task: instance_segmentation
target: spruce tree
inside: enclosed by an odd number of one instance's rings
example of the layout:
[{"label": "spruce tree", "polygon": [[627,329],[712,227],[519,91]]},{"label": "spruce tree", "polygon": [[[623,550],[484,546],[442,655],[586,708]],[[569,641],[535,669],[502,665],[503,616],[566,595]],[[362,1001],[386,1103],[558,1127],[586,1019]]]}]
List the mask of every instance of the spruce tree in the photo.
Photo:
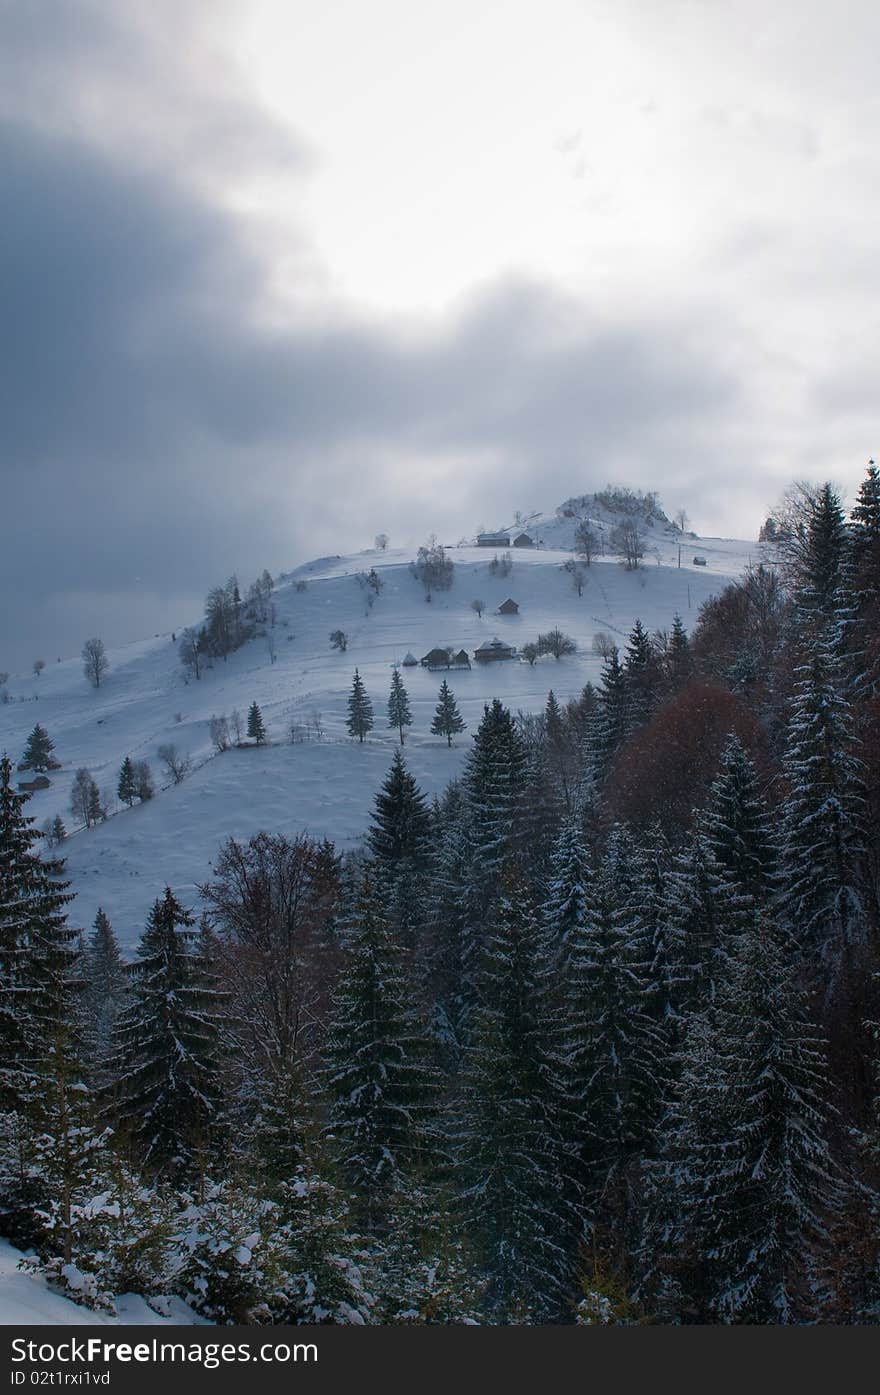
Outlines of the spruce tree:
[{"label": "spruce tree", "polygon": [[522,742],[509,712],[497,698],[485,708],[483,718],[474,737],[474,747],[468,758],[463,783],[477,868],[487,892],[492,892],[491,881],[496,875],[518,838],[518,818],[523,804],[526,757]]},{"label": "spruce tree", "polygon": [[704,822],[708,842],[725,878],[751,897],[756,905],[766,904],[771,893],[776,872],[776,849],[770,828],[769,813],[760,792],[755,769],[737,737],[732,734],[723,753],[719,775],[712,788]]},{"label": "spruce tree", "polygon": [[629,706],[624,669],[620,662],[618,651],[614,649],[604,664],[595,710],[589,722],[588,749],[595,778],[600,781],[604,778],[613,759],[629,732]]},{"label": "spruce tree", "polygon": [[64,908],[72,899],[62,878],[63,861],[42,858],[35,847],[41,835],[33,827],[35,820],[23,812],[27,797],[14,790],[12,762],[5,755],[0,762],[0,1110],[28,1113],[39,1098],[40,1084],[51,1068],[51,1055],[58,1050],[59,1027],[69,1028],[75,963],[74,932],[68,927]]},{"label": "spruce tree", "polygon": [[634,1172],[653,1151],[665,1082],[666,1037],[655,1019],[651,971],[654,948],[651,932],[642,915],[641,886],[636,848],[626,831],[617,826],[612,830],[607,850],[593,883],[584,915],[571,936],[566,983],[567,1055],[571,1096],[576,1105],[575,1138],[585,1165],[592,1196],[605,1192],[605,1207],[615,1207],[621,1227],[633,1226]]},{"label": "spruce tree", "polygon": [[358,670],[356,668],[353,680],[352,689],[348,702],[348,708],[347,729],[350,736],[355,737],[362,743],[369,731],[373,729],[374,721],[372,703],[366,691]]},{"label": "spruce tree", "polygon": [[52,754],[55,745],[46,730],[38,722],[28,737],[22,760],[22,767],[40,772],[44,772],[53,766]]},{"label": "spruce tree", "polygon": [[428,913],[425,878],[430,854],[431,819],[425,798],[397,750],[388,775],[376,797],[371,825],[367,835],[367,843],[375,859],[376,875],[386,899],[386,911],[399,943],[410,950],[417,947]]},{"label": "spruce tree", "polygon": [[247,735],[259,746],[266,744],[268,739],[260,708],[255,700],[249,707],[247,723]]},{"label": "spruce tree", "polygon": [[121,766],[117,789],[117,796],[131,808],[137,795],[137,780],[134,765],[130,757],[126,756]]},{"label": "spruce tree", "polygon": [[116,1026],[125,1001],[127,985],[125,970],[117,940],[110,921],[103,908],[99,907],[81,967],[84,987],[80,1002],[84,1036],[96,1085],[106,1086],[111,1068]]},{"label": "spruce tree", "polygon": [[174,1178],[194,1175],[202,1163],[216,1129],[219,1106],[219,1067],[225,998],[208,963],[191,914],[185,910],[168,887],[163,897],[155,902],[130,970],[129,1000],[117,1023],[118,1072],[114,1113],[141,1162],[153,1174]]},{"label": "spruce tree", "polygon": [[394,944],[373,875],[369,869],[364,874],[346,937],[346,954],[334,995],[327,1076],[330,1105],[329,1130],[335,1141],[341,1167],[356,1195],[358,1213],[369,1230],[382,1226],[393,1193],[433,1164],[430,1123],[436,1106],[437,1081],[428,1059],[426,1036],[412,1008],[412,994],[403,974],[399,950]]},{"label": "spruce tree", "polygon": [[863,866],[865,844],[866,804],[860,764],[855,754],[850,711],[841,690],[835,633],[829,625],[816,633],[806,662],[797,671],[793,706],[786,739],[783,768],[789,792],[782,811],[780,865],[783,905],[791,927],[808,953],[841,958],[864,933]]},{"label": "spruce tree", "polygon": [[572,939],[584,922],[591,893],[593,878],[590,856],[579,816],[568,816],[561,824],[553,847],[546,894],[542,908],[542,921],[547,940],[547,951],[552,962],[560,964],[567,962]]},{"label": "spruce tree", "polygon": [[807,613],[824,620],[831,619],[840,604],[840,589],[844,576],[847,547],[847,534],[844,514],[839,497],[831,485],[826,483],[805,499],[806,515],[796,549],[796,601],[802,617]]},{"label": "spruce tree", "polygon": [[631,632],[624,662],[624,689],[626,696],[626,732],[631,732],[649,720],[657,704],[661,677],[659,663],[652,643],[640,620],[637,619]]},{"label": "spruce tree", "polygon": [[447,681],[443,680],[440,687],[438,701],[431,728],[433,734],[446,736],[448,746],[452,747],[452,736],[465,730],[465,724],[460,715],[454,695],[448,686]]},{"label": "spruce tree", "polygon": [[810,1274],[827,1239],[827,1225],[841,1201],[841,1188],[829,1151],[828,1077],[823,1043],[810,1023],[807,1005],[787,960],[782,936],[773,924],[760,920],[738,940],[729,977],[719,983],[716,998],[692,1023],[685,1044],[682,1071],[672,1106],[657,1193],[665,1198],[668,1261],[699,1320],[732,1323],[792,1323],[817,1318],[816,1299],[810,1288]]},{"label": "spruce tree", "polygon": [[405,764],[401,753],[396,751],[389,772],[375,799],[371,826],[367,836],[368,845],[384,873],[392,873],[406,861],[423,863],[428,851],[430,830],[430,815],[425,798]]},{"label": "spruce tree", "polygon": [[503,1322],[560,1320],[565,1311],[571,1285],[578,1225],[578,1195],[571,1152],[564,1139],[564,1070],[557,1022],[552,1011],[539,922],[523,884],[514,877],[507,881],[488,935],[481,967],[472,1041],[465,1053],[462,1108],[457,1141],[456,1174],[462,1183],[461,1206],[468,1233],[473,1237],[488,1284],[487,1305],[492,1319]]},{"label": "spruce tree", "polygon": [[715,996],[718,983],[729,975],[729,960],[737,937],[750,923],[754,908],[749,899],[725,877],[724,870],[716,859],[711,842],[704,832],[698,830],[675,857],[666,877],[666,897],[663,915],[664,937],[662,975],[664,995],[670,1017],[678,1022],[677,1032],[683,1032],[687,1018]]},{"label": "spruce tree", "polygon": [[676,613],[673,618],[665,660],[668,681],[673,691],[677,692],[687,684],[693,675],[694,664],[689,641],[681,616]]},{"label": "spruce tree", "polygon": [[412,716],[407,693],[399,671],[396,667],[392,673],[390,694],[388,704],[388,724],[390,728],[395,728],[399,731],[400,745],[404,746],[405,729],[412,725]]}]

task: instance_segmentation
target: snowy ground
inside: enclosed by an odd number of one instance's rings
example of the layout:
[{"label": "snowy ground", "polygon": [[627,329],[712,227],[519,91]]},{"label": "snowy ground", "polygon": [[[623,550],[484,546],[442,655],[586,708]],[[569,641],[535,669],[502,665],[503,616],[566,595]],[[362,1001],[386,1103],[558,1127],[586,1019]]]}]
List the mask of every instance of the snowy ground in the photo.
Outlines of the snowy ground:
[{"label": "snowy ground", "polygon": [[200,1324],[204,1322],[181,1299],[172,1297],[161,1302],[168,1314],[161,1315],[147,1304],[141,1296],[130,1294],[122,1295],[116,1300],[118,1313],[113,1316],[83,1307],[51,1291],[41,1276],[18,1269],[22,1254],[5,1240],[0,1239],[0,1325],[23,1325],[40,1324],[63,1325],[84,1324],[88,1325],[125,1324],[135,1325]]},{"label": "snowy ground", "polygon": [[[408,569],[410,556],[392,550],[314,561],[283,579],[274,592],[276,662],[271,664],[266,638],[256,638],[196,681],[187,681],[169,633],[110,652],[110,671],[97,692],[86,684],[79,659],[49,664],[41,676],[14,675],[7,686],[13,701],[0,706],[0,748],[19,760],[27,735],[38,720],[52,735],[62,767],[28,805],[39,824],[59,812],[70,830],[69,793],[76,768],[87,766],[118,812],[102,826],[73,832],[61,848],[77,899],[72,908],[74,924],[89,927],[99,904],[108,912],[123,946],[130,950],[142,931],[148,908],[167,882],[192,906],[221,840],[265,830],[329,836],[343,848],[359,838],[397,740],[385,724],[390,671],[410,651],[419,658],[435,645],[473,650],[494,634],[519,647],[556,624],[578,642],[579,654],[563,661],[501,662],[443,675],[412,667],[402,670],[415,717],[406,748],[407,759],[424,790],[437,793],[459,771],[485,702],[496,695],[513,709],[539,710],[551,686],[561,700],[577,694],[587,680],[597,681],[602,663],[590,652],[594,633],[604,629],[622,644],[637,617],[650,629],[668,627],[676,610],[690,627],[702,602],[762,555],[756,543],[686,538],[678,568],[678,539],[658,525],[643,569],[632,574],[611,558],[599,559],[589,571],[582,598],[562,568],[569,551],[511,550],[514,571],[507,579],[489,576],[490,550],[453,548],[454,586],[428,603]],[[128,810],[114,803],[119,767],[125,755],[149,760],[159,785],[158,745],[171,741],[192,757],[197,767],[183,784],[159,790],[151,803]],[[272,745],[213,754],[208,727],[211,714],[245,712],[254,699],[260,704]],[[377,727],[363,747],[349,740],[345,731],[346,700],[356,665],[373,700]],[[429,731],[441,677],[447,676],[469,728],[450,749]],[[287,739],[292,719],[306,724],[314,711],[322,714],[323,740],[292,746]],[[385,583],[371,610],[355,574],[374,565]],[[347,653],[331,651],[328,633],[339,627],[350,636]],[[498,617],[493,611],[509,595],[521,605],[518,617]],[[481,619],[470,609],[474,597],[487,602]],[[563,526],[554,524],[553,543],[563,542]],[[706,556],[707,567],[693,566],[693,555]],[[181,628],[199,617],[181,616]]]}]

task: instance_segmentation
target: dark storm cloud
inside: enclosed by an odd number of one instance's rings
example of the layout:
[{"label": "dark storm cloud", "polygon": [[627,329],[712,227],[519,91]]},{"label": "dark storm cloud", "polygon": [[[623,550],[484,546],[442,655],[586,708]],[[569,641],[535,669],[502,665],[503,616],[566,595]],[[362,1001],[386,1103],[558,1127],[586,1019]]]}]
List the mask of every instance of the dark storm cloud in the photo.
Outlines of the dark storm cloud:
[{"label": "dark storm cloud", "polygon": [[[70,596],[82,596],[81,632],[103,628],[111,642],[125,636],[117,598],[142,588],[179,606],[236,567],[246,576],[264,566],[291,565],[317,552],[367,545],[378,526],[463,527],[462,504],[476,521],[522,504],[550,507],[571,490],[598,485],[617,468],[630,483],[660,488],[687,478],[705,445],[709,419],[734,410],[739,396],[735,372],[685,324],[607,323],[540,285],[509,281],[482,295],[452,323],[400,328],[345,316],[268,318],[270,256],[219,204],[207,180],[187,176],[186,160],[139,158],[137,146],[108,142],[63,113],[59,92],[41,115],[35,97],[60,66],[44,61],[29,89],[16,68],[20,117],[0,125],[5,217],[0,235],[0,297],[4,313],[0,400],[4,515],[0,589],[15,602],[4,607],[2,667],[24,664],[39,650],[70,652],[78,647]],[[71,81],[79,93],[92,61],[147,71],[154,100],[162,102],[155,70],[98,5],[57,9],[67,20]],[[41,33],[32,16],[42,7],[5,6],[0,13],[20,23],[7,50],[22,55]],[[253,143],[276,155],[286,148],[258,119]],[[136,614],[167,619],[163,607],[132,604]]]}]

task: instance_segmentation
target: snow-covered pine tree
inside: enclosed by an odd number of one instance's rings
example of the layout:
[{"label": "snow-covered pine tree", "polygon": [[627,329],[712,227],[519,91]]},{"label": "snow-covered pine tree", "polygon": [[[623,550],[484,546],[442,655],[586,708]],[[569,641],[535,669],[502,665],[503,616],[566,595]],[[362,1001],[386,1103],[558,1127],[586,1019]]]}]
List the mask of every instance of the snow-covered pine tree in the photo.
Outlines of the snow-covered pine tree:
[{"label": "snow-covered pine tree", "polygon": [[247,728],[247,736],[259,746],[266,744],[268,738],[261,711],[256,701],[253,701],[248,711]]},{"label": "snow-covered pine tree", "polygon": [[38,722],[27,740],[21,763],[22,768],[43,772],[51,768],[53,763],[52,755],[55,745],[48,733]]},{"label": "snow-covered pine tree", "polygon": [[351,692],[348,701],[347,729],[351,737],[356,737],[361,744],[374,725],[373,709],[371,700],[366,692],[363,682],[356,667]]},{"label": "snow-covered pine tree", "polygon": [[776,872],[776,850],[767,807],[761,794],[755,768],[736,735],[731,735],[723,753],[718,777],[713,786],[704,819],[704,828],[709,844],[726,880],[733,882],[738,890],[750,896],[756,905],[765,905],[770,897]]},{"label": "snow-covered pine tree", "polygon": [[571,1148],[564,1140],[565,1095],[558,1020],[552,1011],[540,923],[524,884],[512,873],[507,879],[488,934],[481,969],[472,1040],[465,1053],[461,1117],[457,1128],[456,1177],[461,1179],[461,1210],[488,1283],[485,1302],[491,1319],[502,1322],[559,1321],[565,1313],[573,1286],[574,1254],[579,1228],[579,1197]]},{"label": "snow-covered pine tree", "polygon": [[866,804],[861,765],[855,752],[850,709],[841,689],[837,659],[837,632],[832,624],[816,630],[805,662],[799,666],[783,761],[788,794],[782,809],[780,863],[783,908],[791,927],[807,954],[839,961],[866,933],[863,888],[866,817]]},{"label": "snow-covered pine tree", "polygon": [[42,858],[35,847],[41,835],[33,827],[35,820],[23,812],[28,797],[14,790],[12,762],[5,756],[0,761],[0,1110],[28,1114],[39,1094],[39,1082],[45,1073],[47,1052],[54,1049],[53,1040],[42,1038],[45,1031],[53,1038],[57,1022],[69,1020],[75,954],[74,933],[67,925],[65,906],[73,899],[62,879],[63,861]]},{"label": "snow-covered pine tree", "polygon": [[518,831],[517,820],[521,810],[526,761],[523,745],[508,709],[497,699],[484,708],[484,714],[474,738],[474,746],[468,757],[463,782],[475,861],[476,878],[490,898],[495,879],[505,860],[516,844]]},{"label": "snow-covered pine tree", "polygon": [[216,1141],[220,1100],[220,1063],[226,995],[219,989],[212,968],[207,964],[193,916],[183,908],[169,887],[162,897],[155,902],[130,970],[129,1000],[116,1025],[119,1062],[112,1110],[142,1165],[154,1176],[185,1177],[197,1176]]},{"label": "snow-covered pine tree", "polygon": [[662,676],[659,662],[649,636],[638,618],[630,634],[624,662],[624,689],[626,696],[626,723],[629,733],[649,720],[658,702]]},{"label": "snow-covered pine tree", "polygon": [[51,841],[56,846],[66,839],[67,835],[67,830],[61,815],[57,814],[52,820],[50,825],[51,833]]},{"label": "snow-covered pine tree", "polygon": [[126,756],[123,761],[120,771],[117,788],[117,794],[120,800],[131,807],[137,795],[137,780],[134,765],[130,757]]},{"label": "snow-covered pine tree", "polygon": [[664,915],[664,959],[659,979],[663,983],[670,1028],[677,1034],[684,1030],[686,1019],[714,998],[718,982],[729,974],[729,958],[737,937],[750,923],[754,908],[750,900],[727,879],[715,856],[708,836],[701,830],[694,833],[674,859],[667,875]]},{"label": "snow-covered pine tree", "polygon": [[400,951],[394,943],[372,870],[365,870],[345,939],[345,958],[334,993],[326,1079],[331,1103],[328,1129],[334,1140],[342,1170],[356,1194],[356,1212],[368,1231],[382,1227],[393,1192],[406,1185],[408,1178],[428,1171],[435,1160],[430,1126],[436,1106],[437,1079],[429,1059],[427,1036],[412,1006],[412,989],[403,975]]},{"label": "snow-covered pine tree", "polygon": [[395,728],[399,731],[400,745],[404,745],[406,727],[412,726],[412,715],[408,695],[399,671],[396,667],[392,670],[391,686],[388,704],[388,724],[390,728]]},{"label": "snow-covered pine tree", "polygon": [[627,736],[629,729],[629,707],[625,674],[616,647],[606,660],[604,664],[594,712],[588,723],[587,743],[593,775],[597,782],[601,782],[618,750]]},{"label": "snow-covered pine tree", "polygon": [[805,516],[795,550],[795,569],[796,603],[802,622],[805,612],[826,622],[834,616],[840,604],[840,589],[844,576],[847,548],[847,532],[844,512],[838,494],[828,482],[804,497]]},{"label": "snow-covered pine tree", "polygon": [[640,868],[636,848],[628,832],[617,824],[610,833],[606,853],[594,878],[583,917],[571,934],[566,982],[566,1049],[569,1089],[575,1110],[574,1138],[586,1168],[588,1189],[594,1201],[601,1196],[603,1212],[612,1217],[623,1236],[634,1229],[639,1206],[639,1169],[654,1150],[666,1078],[667,1039],[656,1018],[652,974],[654,943],[642,913]]},{"label": "snow-covered pine tree", "polygon": [[849,556],[847,570],[847,583],[851,586],[853,614],[848,643],[853,656],[854,694],[857,698],[875,699],[880,691],[880,473],[872,460],[860,488],[856,503],[852,510],[849,525]]},{"label": "snow-covered pine tree", "polygon": [[431,727],[432,734],[446,736],[449,748],[452,746],[452,736],[465,730],[465,724],[459,712],[454,695],[444,679],[441,683],[437,705]]},{"label": "snow-covered pine tree", "polygon": [[567,961],[572,937],[583,922],[590,897],[593,878],[590,855],[584,834],[581,819],[574,814],[562,820],[553,848],[546,893],[541,910],[541,918],[547,942],[547,951],[553,964],[564,965]]},{"label": "snow-covered pine tree", "polygon": [[806,1003],[786,954],[786,940],[774,924],[760,918],[737,942],[728,977],[719,982],[715,1001],[693,1020],[684,1046],[682,1074],[674,1095],[657,1189],[669,1206],[666,1248],[669,1263],[697,1320],[731,1323],[788,1323],[815,1320],[820,1316],[810,1276],[816,1277],[829,1222],[840,1203],[841,1188],[829,1150],[828,1080],[824,1044],[811,1024]]},{"label": "snow-covered pine tree", "polygon": [[665,668],[668,682],[674,693],[687,685],[693,675],[694,665],[688,637],[681,616],[676,613],[671,626],[665,660]]},{"label": "snow-covered pine tree", "polygon": [[381,886],[387,914],[398,944],[413,951],[419,943],[428,913],[425,877],[431,851],[431,818],[425,799],[398,750],[395,754],[389,773],[375,798],[371,824],[366,840],[375,860],[376,876]]},{"label": "snow-covered pine tree", "polygon": [[579,800],[579,777],[578,742],[574,732],[564,716],[554,692],[550,690],[544,710],[543,739],[540,754],[541,803],[547,803],[548,811],[558,809],[561,815],[571,816]]},{"label": "snow-covered pine tree", "polygon": [[428,852],[430,832],[430,815],[425,798],[403,760],[401,752],[396,751],[387,777],[375,798],[371,825],[367,837],[368,846],[385,873],[393,872],[394,868],[406,860],[423,862]]},{"label": "snow-covered pine tree", "polygon": [[106,1088],[112,1069],[116,1025],[125,1000],[127,984],[125,971],[117,940],[110,921],[103,908],[99,907],[94,922],[93,931],[81,963],[84,987],[80,1000],[82,1030],[91,1076],[97,1088]]}]

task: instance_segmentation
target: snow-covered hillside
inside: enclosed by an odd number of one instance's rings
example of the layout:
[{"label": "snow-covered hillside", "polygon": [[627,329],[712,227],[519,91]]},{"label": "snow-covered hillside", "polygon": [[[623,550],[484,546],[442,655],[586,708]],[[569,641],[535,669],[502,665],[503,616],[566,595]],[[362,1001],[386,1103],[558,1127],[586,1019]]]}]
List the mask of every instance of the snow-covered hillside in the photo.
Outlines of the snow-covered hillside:
[{"label": "snow-covered hillside", "polygon": [[[607,556],[589,568],[580,598],[563,568],[568,550],[512,549],[513,573],[505,578],[490,575],[491,550],[453,547],[454,581],[451,591],[434,593],[430,605],[409,569],[410,555],[395,550],[321,559],[286,575],[276,586],[275,663],[262,636],[188,683],[170,633],[110,652],[110,671],[97,691],[86,682],[79,659],[50,664],[42,674],[10,677],[10,702],[0,706],[0,748],[18,762],[28,734],[38,720],[51,733],[62,768],[52,773],[50,789],[35,793],[28,809],[40,825],[59,812],[71,829],[70,792],[76,768],[87,767],[118,811],[104,825],[72,832],[61,848],[77,899],[72,908],[74,923],[88,927],[103,904],[124,947],[135,945],[151,903],[167,883],[190,905],[196,904],[196,885],[210,877],[212,856],[228,834],[246,838],[260,829],[331,837],[342,848],[359,839],[398,738],[385,724],[391,668],[410,651],[419,658],[436,645],[473,650],[494,634],[518,647],[556,625],[577,640],[578,655],[561,661],[499,662],[445,675],[416,667],[402,670],[415,717],[405,753],[423,789],[437,793],[457,774],[486,701],[495,695],[513,709],[539,710],[551,686],[561,700],[577,694],[587,680],[597,681],[602,663],[591,650],[593,634],[604,629],[622,644],[636,617],[650,629],[668,626],[676,610],[690,626],[702,602],[761,555],[758,544],[686,537],[678,567],[678,535],[658,524],[643,568],[632,573]],[[195,761],[193,773],[180,785],[158,789],[154,801],[128,809],[114,801],[119,768],[125,755],[149,761],[159,784],[157,746],[172,742]],[[211,714],[245,713],[254,699],[260,705],[272,745],[214,753],[209,734]],[[356,665],[374,702],[377,727],[362,747],[345,735],[346,701]],[[469,728],[450,749],[429,731],[440,683],[446,675]],[[319,713],[323,739],[290,745],[290,723],[308,724]],[[371,609],[356,574],[374,566],[384,584]],[[339,627],[350,637],[347,652],[331,650],[329,634]],[[520,614],[506,618],[493,613],[508,596],[519,602]],[[475,597],[487,603],[481,619],[470,607]],[[695,553],[707,558],[705,568],[692,565]],[[557,519],[560,536],[573,522]],[[181,627],[199,617],[181,615]]]}]

